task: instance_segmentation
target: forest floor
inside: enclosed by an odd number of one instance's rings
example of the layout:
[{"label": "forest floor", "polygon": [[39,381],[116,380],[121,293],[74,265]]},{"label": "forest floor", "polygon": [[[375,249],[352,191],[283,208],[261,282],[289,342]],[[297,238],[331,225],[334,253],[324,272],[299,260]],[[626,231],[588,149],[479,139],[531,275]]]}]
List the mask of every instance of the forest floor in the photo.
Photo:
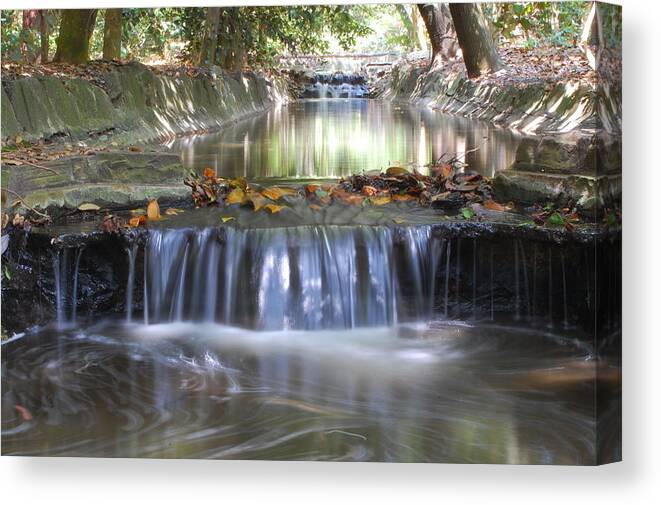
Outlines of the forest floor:
[{"label": "forest floor", "polygon": [[[499,49],[499,53],[505,65],[503,69],[492,74],[487,74],[474,79],[475,81],[503,86],[514,86],[520,88],[535,84],[542,83],[554,84],[560,82],[572,81],[581,84],[591,84],[595,82],[596,72],[591,68],[585,55],[578,47],[547,46],[530,49],[512,46],[507,46]],[[464,73],[465,69],[462,57],[451,59],[437,63],[434,69],[448,75]],[[408,61],[412,64],[418,66],[428,66],[428,58],[418,59]]]}]

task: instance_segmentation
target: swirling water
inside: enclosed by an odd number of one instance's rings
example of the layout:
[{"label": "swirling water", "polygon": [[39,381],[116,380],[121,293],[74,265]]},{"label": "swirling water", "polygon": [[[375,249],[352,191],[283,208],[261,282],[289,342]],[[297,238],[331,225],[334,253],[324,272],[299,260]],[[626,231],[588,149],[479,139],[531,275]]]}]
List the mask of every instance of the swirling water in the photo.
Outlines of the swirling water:
[{"label": "swirling water", "polygon": [[129,324],[123,321],[108,322],[69,330],[46,328],[2,345],[2,454],[77,456],[438,462],[587,464],[595,461],[594,363],[589,349],[552,335],[519,328],[448,322],[341,330],[295,331],[254,331],[208,323]]}]

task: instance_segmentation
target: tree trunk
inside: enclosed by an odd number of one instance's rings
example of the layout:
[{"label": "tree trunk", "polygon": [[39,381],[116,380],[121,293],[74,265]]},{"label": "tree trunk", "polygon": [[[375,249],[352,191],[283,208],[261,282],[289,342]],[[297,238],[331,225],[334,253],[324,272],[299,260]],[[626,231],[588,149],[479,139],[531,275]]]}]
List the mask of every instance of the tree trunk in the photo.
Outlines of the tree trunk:
[{"label": "tree trunk", "polygon": [[407,47],[408,50],[411,51],[415,50],[417,45],[417,36],[413,22],[406,8],[403,4],[394,4],[397,10],[401,20],[407,32],[408,36],[409,43]]},{"label": "tree trunk", "polygon": [[450,3],[450,11],[461,49],[468,76],[472,78],[495,71],[504,67],[491,36],[487,22],[478,4],[456,3]]},{"label": "tree trunk", "polygon": [[44,64],[48,62],[49,54],[49,28],[47,18],[47,10],[40,10],[40,63]]},{"label": "tree trunk", "polygon": [[104,20],[103,58],[105,60],[121,60],[121,52],[122,30],[123,26],[122,21],[122,9],[106,9]]},{"label": "tree trunk", "polygon": [[217,53],[219,30],[220,12],[220,8],[214,7],[207,7],[203,38],[201,44],[198,62],[198,66],[210,66],[216,64],[217,60]]},{"label": "tree trunk", "polygon": [[68,9],[62,11],[62,16],[54,61],[78,64],[87,62],[89,59],[89,44],[96,20],[97,9]]},{"label": "tree trunk", "polygon": [[432,50],[430,66],[433,66],[442,50],[442,44],[444,32],[441,22],[441,17],[438,8],[435,4],[417,4],[421,16],[424,22],[431,44]]}]

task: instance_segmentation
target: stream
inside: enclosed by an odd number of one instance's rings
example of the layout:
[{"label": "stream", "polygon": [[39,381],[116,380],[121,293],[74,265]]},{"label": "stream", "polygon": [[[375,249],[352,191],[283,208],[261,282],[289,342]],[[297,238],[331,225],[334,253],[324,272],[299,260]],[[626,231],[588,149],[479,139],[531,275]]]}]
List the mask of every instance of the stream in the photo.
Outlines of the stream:
[{"label": "stream", "polygon": [[[220,209],[193,209],[133,235],[104,235],[74,246],[43,240],[29,251],[40,272],[30,306],[50,322],[30,327],[2,344],[2,455],[11,455],[545,464],[588,465],[619,454],[617,427],[608,420],[617,419],[620,364],[615,350],[619,341],[619,244],[615,241],[509,237],[486,227],[462,234],[462,227],[435,228],[440,215],[403,204],[386,211],[333,205],[323,217],[293,208],[277,216]],[[489,176],[512,163],[518,140],[515,134],[480,123],[406,105],[358,99],[304,99],[232,125],[220,132],[181,138],[169,144],[189,168],[212,167],[218,175],[251,179],[325,179],[398,164],[421,169],[444,153],[462,153],[470,168]],[[615,401],[596,401],[597,386],[610,394]],[[600,440],[595,436],[597,423],[604,428]]]}]

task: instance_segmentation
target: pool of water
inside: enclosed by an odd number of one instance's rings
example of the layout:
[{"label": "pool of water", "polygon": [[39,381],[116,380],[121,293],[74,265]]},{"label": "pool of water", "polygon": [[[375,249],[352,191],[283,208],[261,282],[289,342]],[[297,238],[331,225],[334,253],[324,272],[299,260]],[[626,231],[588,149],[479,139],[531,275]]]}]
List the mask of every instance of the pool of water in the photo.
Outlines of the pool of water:
[{"label": "pool of water", "polygon": [[216,133],[184,137],[167,144],[170,149],[180,152],[185,166],[192,169],[213,168],[219,176],[235,177],[243,176],[251,180],[269,178],[288,178],[315,179],[334,178],[370,170],[382,170],[392,166],[415,166],[423,173],[427,171],[426,165],[444,155],[456,155],[472,169],[488,176],[512,165],[519,140],[518,135],[505,129],[500,129],[484,122],[449,116],[423,107],[366,99],[312,99],[296,101],[234,124]]},{"label": "pool of water", "polygon": [[2,454],[80,456],[425,462],[587,464],[595,462],[595,362],[591,348],[565,335],[504,325],[472,324],[451,321],[346,330],[257,332],[209,323],[130,324],[110,321],[60,331],[49,327],[2,345]]}]

